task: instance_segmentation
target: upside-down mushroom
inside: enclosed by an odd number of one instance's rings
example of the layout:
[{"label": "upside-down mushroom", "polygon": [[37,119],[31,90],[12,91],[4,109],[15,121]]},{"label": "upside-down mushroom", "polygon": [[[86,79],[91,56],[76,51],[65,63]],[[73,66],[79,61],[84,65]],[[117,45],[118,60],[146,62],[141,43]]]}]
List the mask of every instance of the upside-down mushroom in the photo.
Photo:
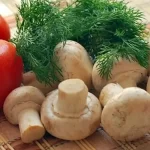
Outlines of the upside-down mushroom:
[{"label": "upside-down mushroom", "polygon": [[119,62],[117,62],[115,63],[111,72],[111,78],[108,80],[105,79],[100,76],[97,67],[97,61],[94,65],[92,73],[92,81],[95,88],[99,93],[105,85],[109,83],[116,83],[120,84],[123,88],[130,87],[136,87],[137,85],[137,83],[142,82],[147,76],[147,69],[146,69],[138,64],[137,62],[133,61],[129,61],[124,59],[120,59]]},{"label": "upside-down mushroom", "polygon": [[135,140],[142,137],[147,133],[150,131],[150,94],[144,90],[136,87],[131,87],[123,89],[119,84],[110,83],[103,88],[100,95],[99,99],[102,105],[104,106],[101,117],[101,123],[104,129],[113,139],[123,141],[130,141]]},{"label": "upside-down mushroom", "polygon": [[47,131],[52,135],[58,138],[66,140],[78,140],[83,139],[95,132],[96,130],[99,126],[100,122],[101,110],[101,106],[98,99],[92,94],[88,92],[88,88],[87,87],[82,80],[78,79],[69,79],[64,81],[59,84],[58,90],[53,91],[48,95],[46,99],[42,105],[41,112],[41,119]]},{"label": "upside-down mushroom", "polygon": [[45,129],[42,123],[41,122],[39,113],[40,111],[41,105],[45,99],[45,96],[42,94],[43,93],[36,88],[31,86],[23,86],[18,88],[17,88],[14,90],[8,95],[4,104],[3,110],[5,115],[7,119],[10,123],[15,125],[19,124],[20,131],[21,135],[21,138],[24,143],[29,143],[33,141],[37,140],[43,137],[45,133]]}]

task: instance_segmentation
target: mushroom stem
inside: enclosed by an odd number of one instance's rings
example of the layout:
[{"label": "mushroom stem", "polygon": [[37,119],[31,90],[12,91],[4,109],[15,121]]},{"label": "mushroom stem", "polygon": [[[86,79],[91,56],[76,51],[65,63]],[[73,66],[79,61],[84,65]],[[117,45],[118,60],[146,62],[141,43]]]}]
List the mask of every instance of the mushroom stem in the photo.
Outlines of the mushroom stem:
[{"label": "mushroom stem", "polygon": [[38,112],[34,109],[29,108],[29,109],[22,110],[19,115],[18,118],[19,122],[19,126],[21,134],[22,141],[25,143],[28,143],[35,140],[39,139],[44,136],[45,130],[40,120],[40,117]]},{"label": "mushroom stem", "polygon": [[118,84],[111,83],[109,84],[103,88],[103,90],[101,92],[99,99],[103,107],[105,106],[110,99],[112,99],[112,97],[118,94],[123,91],[123,88]]},{"label": "mushroom stem", "polygon": [[87,87],[82,80],[76,79],[68,79],[70,80],[65,80],[65,81],[60,83],[58,89],[58,100],[57,98],[54,102],[54,111],[62,115],[62,116],[71,117],[76,117],[80,116],[86,106],[86,101],[88,94],[88,89]]}]

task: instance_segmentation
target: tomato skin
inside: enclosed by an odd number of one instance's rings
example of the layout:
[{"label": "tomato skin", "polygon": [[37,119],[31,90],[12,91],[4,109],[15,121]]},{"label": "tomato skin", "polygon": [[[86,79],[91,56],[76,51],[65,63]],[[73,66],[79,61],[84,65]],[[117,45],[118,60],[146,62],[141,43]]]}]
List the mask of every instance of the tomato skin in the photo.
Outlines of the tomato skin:
[{"label": "tomato skin", "polygon": [[0,15],[0,39],[2,39],[8,41],[10,38],[10,29],[8,24],[4,18]]},{"label": "tomato skin", "polygon": [[22,80],[23,66],[23,62],[21,57],[16,55],[16,50],[15,46],[11,43],[6,41],[0,40],[0,108],[2,108],[5,100],[9,93],[13,90],[21,85]]}]

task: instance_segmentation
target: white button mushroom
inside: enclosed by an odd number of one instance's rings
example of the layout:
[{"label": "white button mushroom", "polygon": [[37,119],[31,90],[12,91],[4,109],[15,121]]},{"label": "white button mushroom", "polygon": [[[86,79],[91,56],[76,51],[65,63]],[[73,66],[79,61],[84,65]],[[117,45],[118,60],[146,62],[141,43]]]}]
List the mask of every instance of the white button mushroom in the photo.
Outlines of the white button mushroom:
[{"label": "white button mushroom", "polygon": [[135,87],[131,87],[123,89],[120,85],[112,83],[110,83],[103,88],[99,98],[101,103],[104,107],[101,118],[101,123],[104,129],[110,136],[116,140],[125,141],[131,141],[140,138],[150,131],[150,94],[145,91],[145,90]]},{"label": "white button mushroom", "polygon": [[68,42],[67,40],[64,46],[64,43],[60,43],[56,46],[55,51],[56,55],[59,59],[59,64],[62,69],[63,80],[74,78],[78,78],[84,81],[88,88],[90,89],[92,85],[92,71],[93,65],[91,60],[87,52],[84,48],[83,46],[82,46],[78,43],[77,42],[68,40]]},{"label": "white button mushroom", "polygon": [[45,129],[42,124],[40,118],[39,114],[41,106],[41,105],[45,99],[45,97],[37,88],[30,86],[24,86],[17,88],[14,90],[8,95],[4,104],[3,110],[6,117],[9,122],[15,125],[19,124],[20,131],[22,140],[24,143],[29,143],[35,140],[37,140],[43,137],[45,133]]},{"label": "white button mushroom", "polygon": [[111,73],[112,75],[110,79],[108,80],[105,79],[100,76],[97,69],[97,63],[95,63],[93,68],[92,75],[92,81],[95,88],[99,93],[105,85],[109,83],[119,83],[123,88],[130,87],[136,87],[138,83],[144,80],[147,76],[147,69],[146,69],[138,64],[137,62],[125,60],[126,59],[120,59],[120,61],[115,64],[114,65],[114,66]]},{"label": "white button mushroom", "polygon": [[48,95],[46,99],[42,105],[41,112],[41,119],[47,131],[55,137],[67,140],[79,140],[85,138],[93,133],[99,126],[100,122],[101,110],[101,106],[98,99],[92,94],[88,92],[87,86],[86,86],[82,80],[78,79],[69,79],[64,81],[59,84],[58,90],[53,91]]}]

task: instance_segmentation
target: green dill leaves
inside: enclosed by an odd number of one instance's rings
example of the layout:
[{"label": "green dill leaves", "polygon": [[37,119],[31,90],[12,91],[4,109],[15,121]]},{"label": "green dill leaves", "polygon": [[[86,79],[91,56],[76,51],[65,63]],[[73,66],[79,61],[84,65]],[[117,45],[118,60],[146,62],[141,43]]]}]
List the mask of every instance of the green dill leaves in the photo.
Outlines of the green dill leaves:
[{"label": "green dill leaves", "polygon": [[[149,48],[147,43],[142,36],[143,32],[145,29],[145,24],[142,23],[143,15],[141,12],[133,8],[128,8],[126,4],[122,1],[110,0],[76,0],[73,5],[71,5],[64,9],[60,11],[58,7],[53,4],[50,0],[22,0],[21,6],[18,8],[19,12],[16,18],[17,22],[17,28],[18,28],[16,36],[11,40],[16,44],[17,48],[18,54],[22,56],[24,63],[25,71],[33,70],[40,81],[49,84],[51,84],[56,81],[59,81],[59,76],[61,76],[61,69],[57,65],[59,60],[55,57],[54,50],[55,46],[60,42],[68,40],[74,40],[78,42],[85,47],[89,54],[92,58],[94,62],[97,61],[98,63],[97,68],[101,76],[107,79],[111,77],[111,70],[114,64],[120,57],[125,59],[137,61],[140,65],[146,68],[148,67],[148,60]],[[20,20],[20,15],[23,20]]]},{"label": "green dill leaves", "polygon": [[58,8],[52,6],[49,1],[43,0],[32,0],[30,1],[26,0],[22,0],[21,7],[19,7],[19,12],[18,17],[20,14],[23,20],[17,20],[18,28],[17,34],[13,41],[16,45],[17,46],[18,54],[22,56],[24,63],[25,72],[26,71],[32,70],[36,75],[39,81],[46,83],[51,84],[59,80],[58,76],[59,76],[61,75],[61,69],[57,66],[56,62],[58,61],[56,57],[54,55],[54,49],[56,45],[57,44],[62,41],[67,40],[66,38],[68,34],[68,30],[64,28],[66,28],[65,22],[61,19],[61,16]]}]

